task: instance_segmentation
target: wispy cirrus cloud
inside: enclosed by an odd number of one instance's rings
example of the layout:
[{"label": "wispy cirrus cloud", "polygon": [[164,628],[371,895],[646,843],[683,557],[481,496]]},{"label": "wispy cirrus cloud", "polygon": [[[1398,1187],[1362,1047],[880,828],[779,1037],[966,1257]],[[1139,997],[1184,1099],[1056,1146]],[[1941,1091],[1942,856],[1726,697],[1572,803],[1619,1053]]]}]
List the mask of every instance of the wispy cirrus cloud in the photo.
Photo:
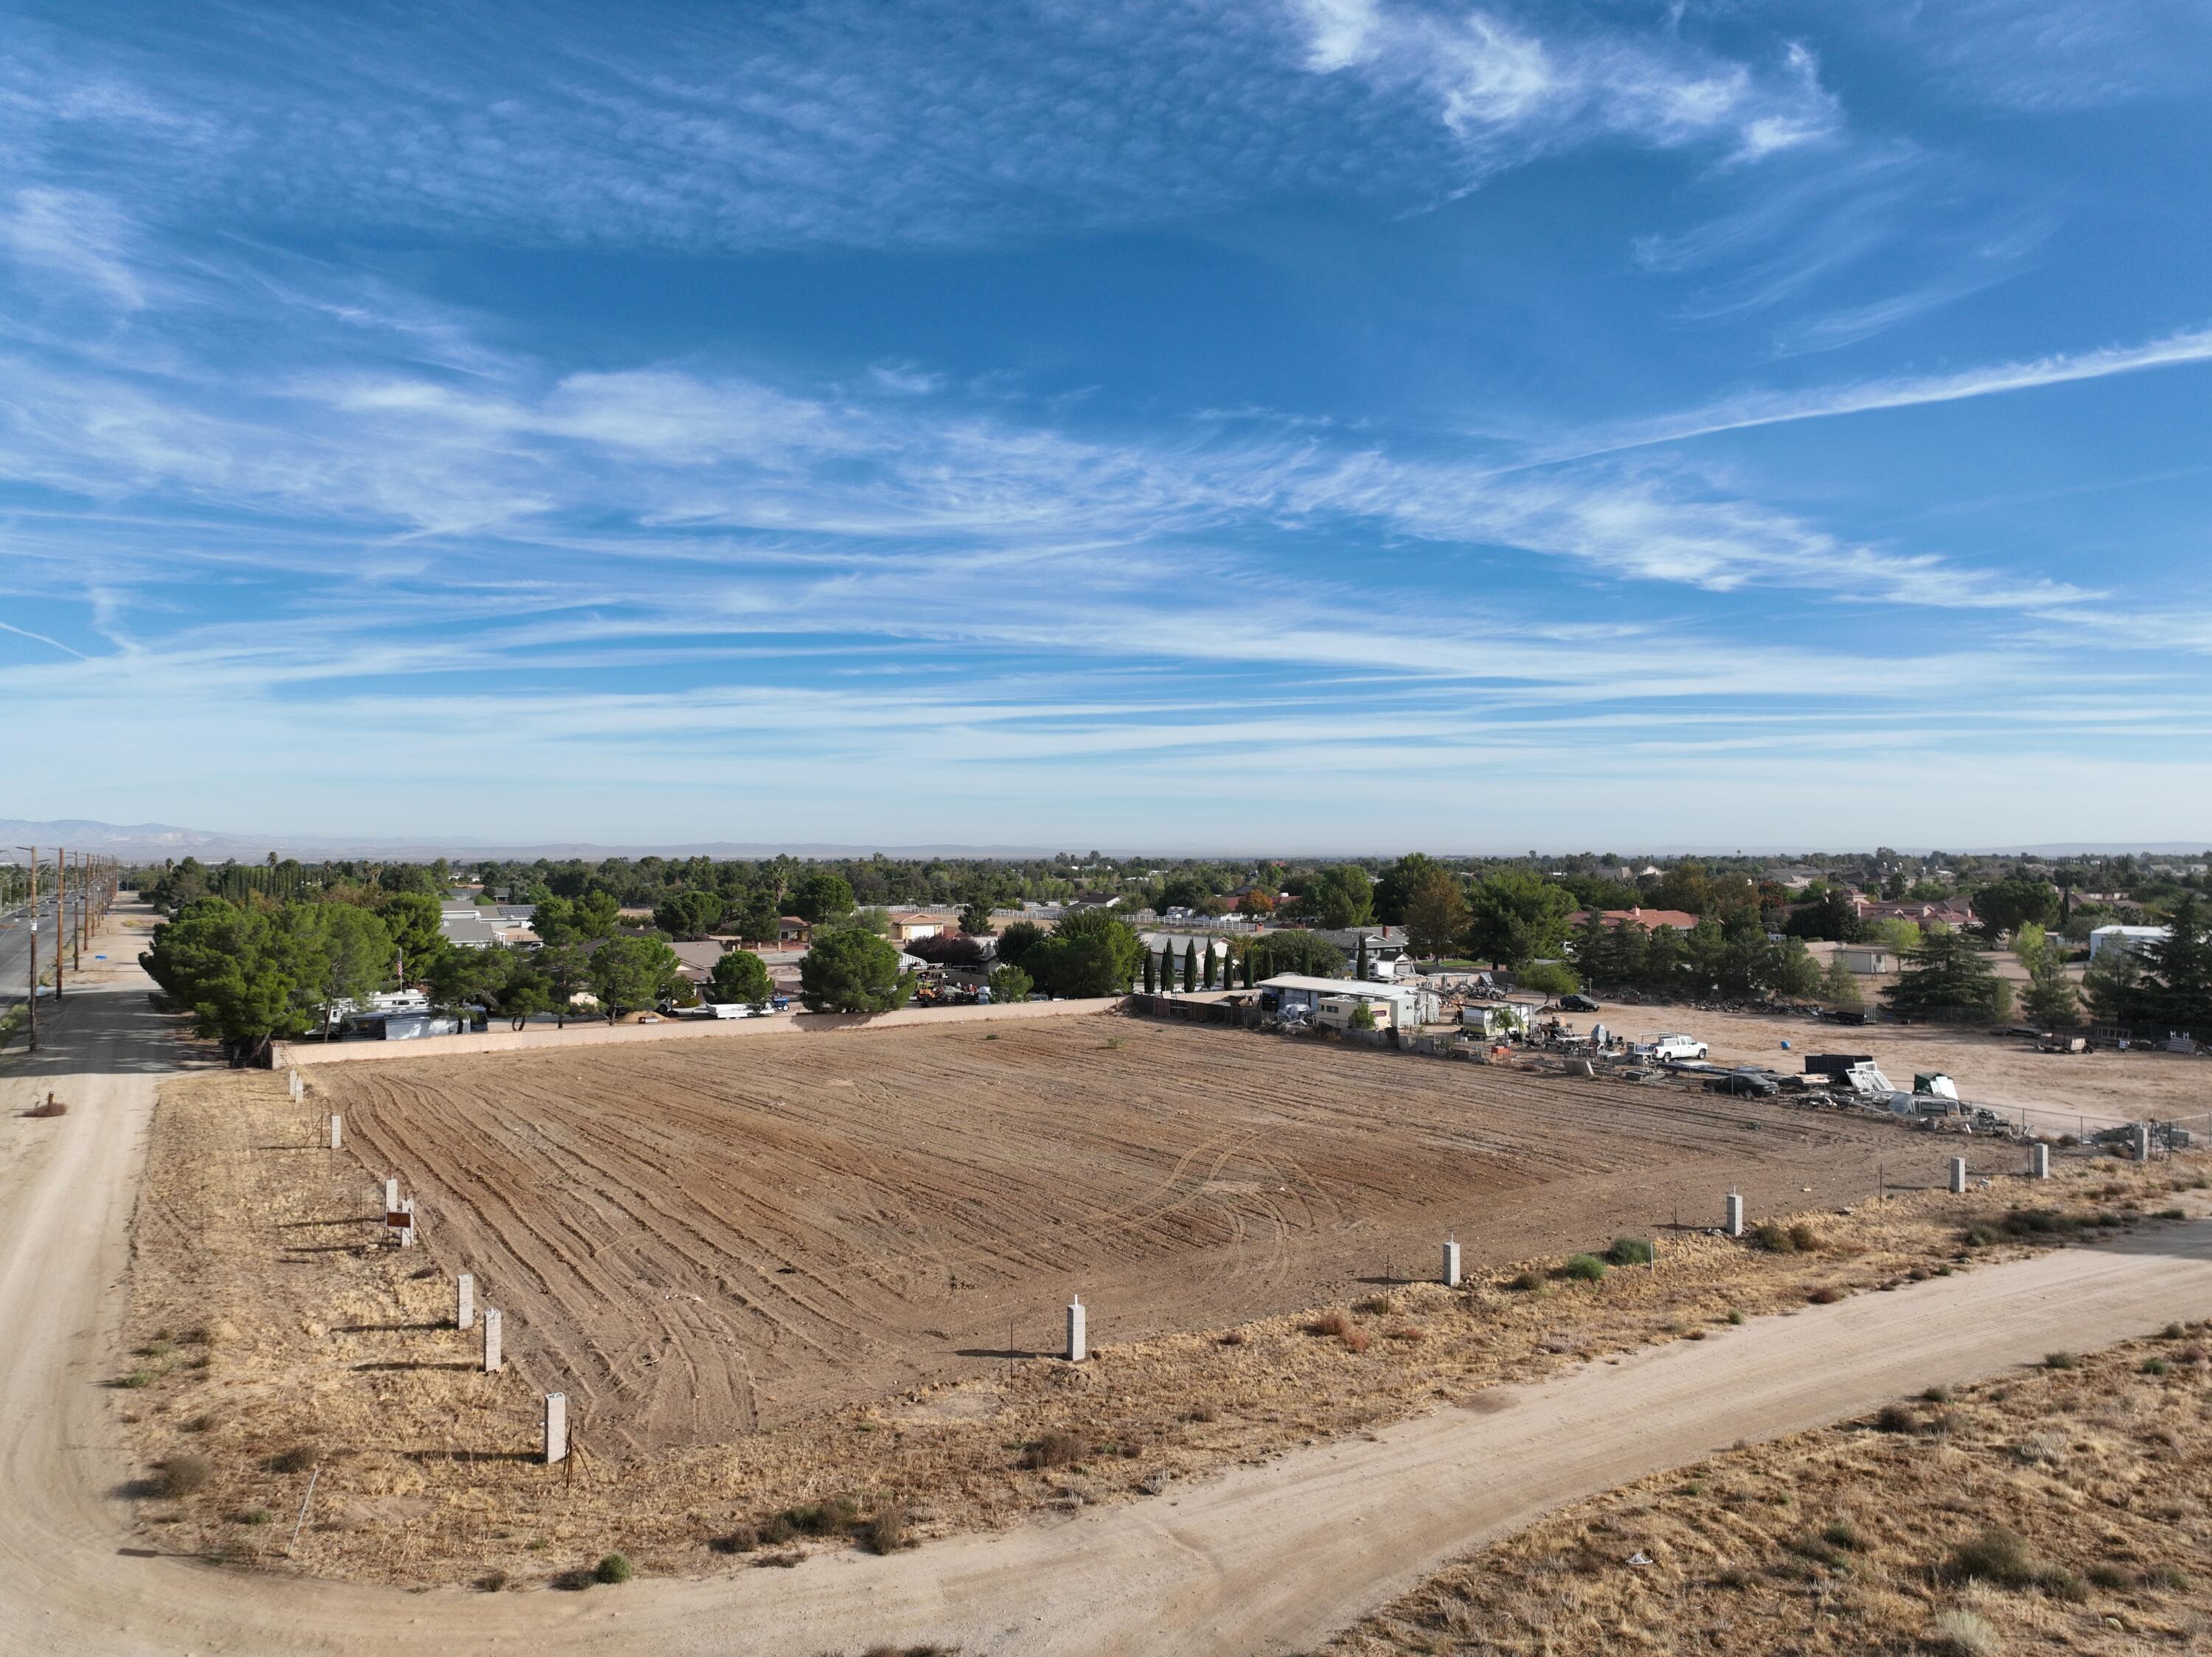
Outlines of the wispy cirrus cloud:
[{"label": "wispy cirrus cloud", "polygon": [[1759,427],[1957,401],[2212,362],[2212,327],[2184,329],[2139,344],[2110,346],[1923,375],[1902,375],[1784,391],[1745,391],[1696,409],[1597,430],[1544,460],[1549,462],[1581,461],[1629,450]]}]

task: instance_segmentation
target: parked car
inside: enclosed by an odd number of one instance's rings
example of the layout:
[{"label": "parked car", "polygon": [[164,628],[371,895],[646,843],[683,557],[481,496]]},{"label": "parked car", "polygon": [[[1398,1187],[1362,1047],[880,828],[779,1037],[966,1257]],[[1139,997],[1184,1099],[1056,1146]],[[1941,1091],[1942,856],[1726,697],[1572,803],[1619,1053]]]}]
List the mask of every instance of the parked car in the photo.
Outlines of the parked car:
[{"label": "parked car", "polygon": [[1577,1012],[1592,1013],[1601,1010],[1601,1003],[1588,996],[1579,994],[1570,994],[1560,998],[1558,1004],[1562,1010]]},{"label": "parked car", "polygon": [[1650,1056],[1661,1060],[1705,1059],[1709,1052],[1708,1045],[1686,1034],[1672,1033],[1656,1036],[1649,1039]]},{"label": "parked car", "polygon": [[1752,1070],[1737,1070],[1706,1081],[1705,1085],[1707,1091],[1734,1095],[1764,1096],[1775,1094],[1779,1091],[1778,1082],[1765,1073]]}]

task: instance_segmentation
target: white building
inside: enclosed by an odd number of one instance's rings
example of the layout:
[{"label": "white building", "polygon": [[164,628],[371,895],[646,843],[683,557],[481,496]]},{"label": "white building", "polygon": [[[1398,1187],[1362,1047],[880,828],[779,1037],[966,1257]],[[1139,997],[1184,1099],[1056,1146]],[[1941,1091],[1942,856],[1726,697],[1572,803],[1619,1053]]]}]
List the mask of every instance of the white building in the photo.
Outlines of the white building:
[{"label": "white building", "polygon": [[1256,988],[1275,992],[1277,1010],[1299,1010],[1316,1015],[1323,1002],[1346,999],[1366,1002],[1373,1012],[1378,1027],[1407,1028],[1438,1020],[1440,1014],[1437,995],[1416,984],[1389,984],[1346,978],[1328,978],[1285,973],[1262,981]]},{"label": "white building", "polygon": [[2094,960],[2106,947],[2120,947],[2137,952],[2147,942],[2165,941],[2170,933],[2167,928],[2112,924],[2095,929],[2089,935],[2090,959]]}]

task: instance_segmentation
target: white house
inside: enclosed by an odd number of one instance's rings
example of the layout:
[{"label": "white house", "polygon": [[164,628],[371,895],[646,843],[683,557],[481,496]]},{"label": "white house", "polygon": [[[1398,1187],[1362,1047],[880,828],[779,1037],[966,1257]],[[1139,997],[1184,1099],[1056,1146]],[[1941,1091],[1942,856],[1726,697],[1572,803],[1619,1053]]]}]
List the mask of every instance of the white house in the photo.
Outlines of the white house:
[{"label": "white house", "polygon": [[1278,1010],[1297,1009],[1316,1015],[1323,1002],[1347,998],[1369,1004],[1378,1026],[1402,1028],[1437,1021],[1439,1016],[1437,996],[1417,984],[1389,984],[1346,978],[1328,978],[1284,973],[1262,981],[1256,988],[1275,993]]},{"label": "white house", "polygon": [[2137,952],[2146,942],[2166,941],[2170,933],[2167,928],[2112,924],[2093,929],[2089,936],[2090,958],[2093,961],[2106,947],[2120,947]]}]

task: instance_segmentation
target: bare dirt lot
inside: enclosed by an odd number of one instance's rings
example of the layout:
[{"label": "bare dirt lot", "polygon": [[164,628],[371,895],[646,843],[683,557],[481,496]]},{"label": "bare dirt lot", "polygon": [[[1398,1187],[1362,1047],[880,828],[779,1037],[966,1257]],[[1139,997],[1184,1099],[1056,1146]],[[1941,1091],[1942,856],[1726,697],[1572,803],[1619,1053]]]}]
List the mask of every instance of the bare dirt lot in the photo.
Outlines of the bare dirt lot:
[{"label": "bare dirt lot", "polygon": [[1589,1654],[1714,1650],[1834,1654],[1922,1650],[1966,1657],[2056,1649],[2115,1657],[2212,1646],[2212,1587],[2201,1564],[2212,1534],[2212,1419],[2208,1414],[2209,1326],[2172,1325],[2163,1335],[2003,1380],[1900,1401],[1880,1415],[1739,1451],[1582,1502],[1447,1571],[1379,1611],[1328,1648],[1340,1657],[1410,1657],[1410,1654]]},{"label": "bare dirt lot", "polygon": [[1877,1183],[1933,1184],[1948,1149],[1869,1123],[1765,1105],[1097,1016],[985,1031],[920,1031],[538,1057],[401,1061],[320,1074],[314,1080],[371,1171],[399,1174],[440,1260],[475,1272],[484,1297],[507,1313],[509,1348],[550,1386],[565,1386],[605,1446],[633,1451],[713,1441],[826,1405],[879,1397],[1058,1345],[1060,1307],[1079,1290],[1100,1342],[1211,1327],[1310,1305],[1334,1283],[1429,1273],[1446,1234],[1458,1235],[1469,1269],[1683,1221],[1713,1224],[1732,1185],[1759,1210],[1856,1199]]},{"label": "bare dirt lot", "polygon": [[1712,1060],[1725,1064],[1761,1064],[1785,1073],[1800,1071],[1808,1052],[1870,1054],[1895,1086],[1909,1089],[1915,1071],[1942,1071],[1953,1078],[1963,1100],[2002,1110],[2037,1112],[2029,1124],[2041,1131],[2069,1132],[2142,1120],[2201,1118],[2212,1108],[2212,1060],[2159,1052],[2102,1051],[2078,1055],[2040,1054],[2027,1040],[1963,1028],[1876,1023],[1856,1026],[1786,1016],[1607,1002],[1602,1012],[1571,1020],[1580,1029],[1596,1020],[1630,1038],[1680,1030],[1710,1044]]}]

